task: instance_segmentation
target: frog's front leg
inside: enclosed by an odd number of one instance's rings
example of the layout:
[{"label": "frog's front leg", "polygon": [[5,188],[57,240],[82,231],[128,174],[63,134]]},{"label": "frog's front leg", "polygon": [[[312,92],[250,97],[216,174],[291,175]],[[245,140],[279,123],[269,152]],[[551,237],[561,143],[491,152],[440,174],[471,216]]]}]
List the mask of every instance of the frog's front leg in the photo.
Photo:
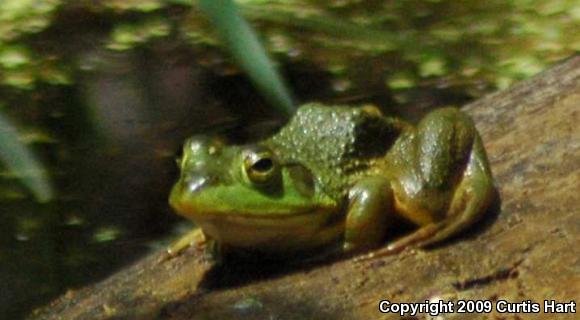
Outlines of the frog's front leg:
[{"label": "frog's front leg", "polygon": [[168,259],[177,256],[182,252],[192,246],[204,251],[205,256],[210,260],[217,263],[221,263],[226,253],[227,249],[224,245],[220,244],[215,240],[208,237],[201,228],[195,228],[182,236],[167,248]]},{"label": "frog's front leg", "polygon": [[345,227],[344,251],[358,251],[378,246],[383,243],[388,225],[392,220],[393,212],[394,194],[388,179],[380,176],[372,176],[363,179],[355,184],[350,190],[348,196],[349,204]]},{"label": "frog's front leg", "polygon": [[171,256],[177,256],[186,249],[192,246],[201,246],[206,245],[207,239],[201,228],[194,228],[183,235],[177,240],[173,243],[167,248],[167,253]]}]

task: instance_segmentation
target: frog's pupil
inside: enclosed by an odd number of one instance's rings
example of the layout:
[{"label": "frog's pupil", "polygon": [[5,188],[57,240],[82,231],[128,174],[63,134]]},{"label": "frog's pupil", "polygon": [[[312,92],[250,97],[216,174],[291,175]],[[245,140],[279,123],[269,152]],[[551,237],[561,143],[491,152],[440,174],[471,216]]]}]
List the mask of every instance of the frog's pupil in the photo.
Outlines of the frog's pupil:
[{"label": "frog's pupil", "polygon": [[268,158],[263,158],[254,163],[252,167],[255,170],[259,172],[266,172],[272,169],[273,165],[273,163],[272,159]]}]

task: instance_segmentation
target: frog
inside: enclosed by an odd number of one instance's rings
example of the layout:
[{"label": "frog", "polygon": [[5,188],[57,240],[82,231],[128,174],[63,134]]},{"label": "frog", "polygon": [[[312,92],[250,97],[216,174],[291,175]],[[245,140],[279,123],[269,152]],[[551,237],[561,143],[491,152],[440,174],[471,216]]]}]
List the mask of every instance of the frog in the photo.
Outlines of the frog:
[{"label": "frog", "polygon": [[[215,253],[238,250],[286,256],[302,252],[314,252],[330,247],[342,253],[367,252],[378,247],[381,253],[397,252],[409,246],[425,247],[442,242],[475,224],[487,211],[493,196],[494,184],[484,145],[472,119],[455,107],[444,107],[430,112],[415,125],[397,117],[387,116],[375,105],[350,106],[309,103],[300,106],[291,119],[272,136],[254,143],[231,145],[216,136],[193,136],[184,143],[182,156],[178,161],[180,175],[170,194],[170,204],[177,213],[191,220],[199,227],[196,232]],[[403,222],[415,226],[412,232],[395,239],[389,238],[397,229],[397,224]]]}]

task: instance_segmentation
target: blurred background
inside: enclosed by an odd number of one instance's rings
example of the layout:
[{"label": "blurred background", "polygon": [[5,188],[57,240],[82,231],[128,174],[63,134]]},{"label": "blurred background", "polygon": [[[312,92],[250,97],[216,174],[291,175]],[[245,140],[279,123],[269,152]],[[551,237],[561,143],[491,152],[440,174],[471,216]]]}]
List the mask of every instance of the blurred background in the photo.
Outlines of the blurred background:
[{"label": "blurred background", "polygon": [[[0,284],[0,318],[17,319],[69,290],[97,281],[150,252],[160,250],[192,225],[173,214],[167,204],[168,193],[178,174],[175,160],[184,139],[191,134],[218,132],[226,133],[235,142],[251,141],[272,134],[288,117],[264,98],[218,38],[220,19],[209,20],[192,0],[107,0],[85,1],[45,0],[1,0],[0,5]],[[490,92],[504,88],[580,51],[580,6],[577,0],[492,0],[488,1],[416,0],[405,1],[343,0],[238,0],[239,13],[253,26],[297,103],[313,101],[341,104],[374,103],[389,113],[414,121],[430,109],[451,104],[459,106]],[[250,41],[241,34],[232,41]]]}]

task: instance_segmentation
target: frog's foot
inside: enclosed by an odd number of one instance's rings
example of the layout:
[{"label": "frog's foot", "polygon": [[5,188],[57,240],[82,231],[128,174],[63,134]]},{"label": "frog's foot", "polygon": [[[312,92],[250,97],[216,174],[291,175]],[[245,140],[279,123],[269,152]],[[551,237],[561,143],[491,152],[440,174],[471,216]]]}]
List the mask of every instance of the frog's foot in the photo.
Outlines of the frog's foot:
[{"label": "frog's foot", "polygon": [[167,248],[167,253],[170,258],[174,257],[178,255],[186,249],[192,246],[201,247],[207,244],[207,239],[204,234],[202,230],[197,228],[188,232]]},{"label": "frog's foot", "polygon": [[392,243],[379,249],[356,258],[355,261],[363,261],[377,259],[399,253],[408,247],[422,247],[435,235],[443,228],[443,223],[434,223],[423,226],[411,234],[398,239]]},{"label": "frog's foot", "polygon": [[458,189],[453,198],[446,218],[440,222],[427,224],[421,227],[413,233],[398,240],[384,248],[378,250],[360,258],[357,260],[363,260],[374,259],[397,253],[410,246],[424,248],[441,242],[457,234],[471,225],[484,214],[486,209],[493,197],[493,185],[485,163],[483,160],[483,151],[479,139],[475,146],[475,154],[468,165],[468,173],[460,183]]}]

